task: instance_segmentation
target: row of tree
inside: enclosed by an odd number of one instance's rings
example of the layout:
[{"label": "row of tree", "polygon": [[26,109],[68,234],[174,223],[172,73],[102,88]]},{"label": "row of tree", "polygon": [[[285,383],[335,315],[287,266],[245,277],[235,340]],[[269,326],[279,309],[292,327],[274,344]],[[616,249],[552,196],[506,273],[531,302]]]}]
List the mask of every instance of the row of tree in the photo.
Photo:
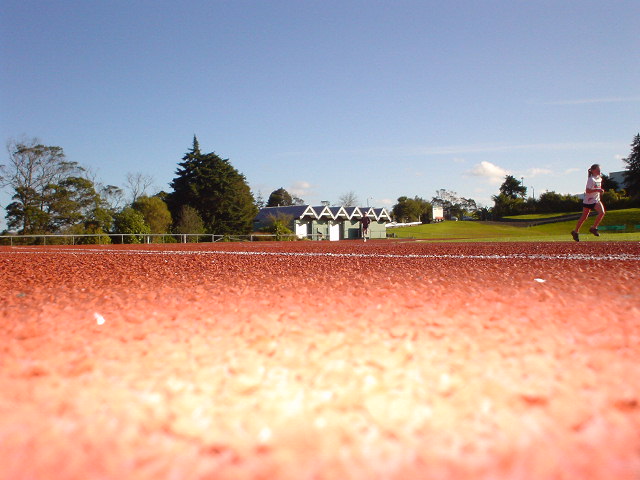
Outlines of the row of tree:
[{"label": "row of tree", "polygon": [[[494,205],[491,213],[494,218],[500,218],[504,216],[537,213],[569,212],[581,210],[582,199],[574,195],[560,194],[553,191],[548,191],[540,195],[538,199],[527,196],[527,188],[513,176],[507,175],[499,190],[499,194],[493,197]],[[602,175],[602,187],[606,192],[600,197],[608,209],[621,209],[640,205],[640,134],[636,134],[631,144],[631,153],[623,160],[626,165],[624,176],[624,187],[606,175]]]},{"label": "row of tree", "polygon": [[436,190],[436,195],[429,201],[417,196],[410,198],[406,196],[399,197],[391,212],[392,217],[397,221],[404,222],[414,222],[419,221],[423,223],[428,223],[433,220],[432,215],[432,210],[434,206],[442,207],[446,219],[470,217],[485,220],[489,211],[485,208],[479,207],[474,199],[462,197],[455,192],[444,189]]},{"label": "row of tree", "polygon": [[[470,217],[480,220],[499,219],[506,216],[535,213],[574,212],[581,210],[582,199],[573,194],[560,194],[550,190],[536,198],[528,197],[526,188],[522,182],[511,175],[507,175],[499,190],[498,195],[493,196],[494,206],[490,208],[478,206],[474,200],[465,198],[445,189],[440,189],[430,201],[417,196],[412,198],[405,196],[399,197],[392,210],[392,217],[398,221],[410,222],[419,221],[426,223],[432,220],[432,207],[438,206],[443,208],[445,219]],[[630,155],[623,160],[626,164],[623,188],[607,176],[603,175],[603,189],[607,191],[602,196],[602,200],[608,209],[621,209],[640,205],[640,134],[636,134],[632,142]]]},{"label": "row of tree", "polygon": [[111,234],[183,233],[240,234],[250,232],[257,208],[245,178],[228,161],[213,153],[202,153],[194,136],[192,149],[183,157],[171,186],[174,191],[158,193],[151,197],[144,194],[151,183],[150,178],[140,174],[127,176],[131,195],[129,202],[124,202],[124,189],[110,185],[104,186],[96,182],[87,171],[77,163],[68,161],[61,147],[44,145],[36,140],[9,142],[9,161],[0,167],[0,187],[12,189],[12,201],[6,207],[7,230],[25,234],[67,233],[72,234]]},{"label": "row of tree", "polygon": [[[123,189],[110,185],[101,185],[78,163],[68,161],[61,147],[44,145],[36,140],[9,143],[9,163],[0,166],[0,187],[12,189],[12,202],[6,206],[8,230],[24,234],[66,233],[79,234],[143,234],[148,233],[245,234],[250,232],[259,207],[266,206],[301,205],[303,200],[280,188],[271,193],[266,204],[260,194],[254,198],[244,176],[233,167],[230,162],[214,153],[202,153],[195,135],[192,147],[178,165],[171,192],[160,192],[153,196],[144,194],[153,181],[142,174],[128,174],[127,181],[131,197],[126,203]],[[527,196],[527,188],[513,176],[507,175],[497,196],[493,196],[494,208],[479,207],[473,199],[461,197],[455,192],[439,189],[430,201],[417,197],[400,196],[390,212],[396,221],[431,221],[432,206],[442,207],[446,218],[472,217],[482,220],[525,213],[571,211],[579,211],[581,200],[575,196],[546,192],[536,199]],[[631,154],[626,158],[625,191],[605,176],[603,201],[610,208],[624,208],[640,204],[640,133],[633,140]],[[342,206],[357,206],[359,201],[353,191],[339,197]]]}]

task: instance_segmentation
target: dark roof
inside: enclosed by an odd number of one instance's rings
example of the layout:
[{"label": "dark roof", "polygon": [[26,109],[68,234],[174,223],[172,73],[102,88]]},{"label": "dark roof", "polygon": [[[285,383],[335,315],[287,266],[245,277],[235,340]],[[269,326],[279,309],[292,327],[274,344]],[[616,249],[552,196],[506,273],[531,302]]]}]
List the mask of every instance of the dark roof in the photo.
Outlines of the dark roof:
[{"label": "dark roof", "polygon": [[386,216],[387,218],[391,218],[390,217],[388,213],[385,208],[374,208],[373,210],[377,219],[379,220],[384,216]]},{"label": "dark roof", "polygon": [[296,205],[296,206],[267,207],[261,208],[254,220],[254,222],[261,222],[266,220],[272,216],[276,217],[281,215],[285,215],[290,216],[294,218],[302,218],[309,207],[308,205],[304,205],[300,206]]},{"label": "dark roof", "polygon": [[356,210],[360,210],[359,209],[358,207],[345,207],[345,210],[350,218],[351,218],[356,214]]},{"label": "dark roof", "polygon": [[385,208],[361,207],[341,207],[337,206],[333,207],[302,205],[294,206],[270,207],[261,208],[254,221],[260,223],[265,222],[272,216],[276,217],[282,215],[290,216],[294,219],[301,219],[305,217],[316,218],[320,218],[325,208],[329,211],[329,215],[335,219],[341,209],[346,212],[348,219],[360,218],[365,214],[378,220],[382,217],[390,218]]},{"label": "dark roof", "polygon": [[348,217],[348,215],[342,206],[331,206],[333,207],[328,207],[334,219],[340,214],[345,215],[345,213]]}]

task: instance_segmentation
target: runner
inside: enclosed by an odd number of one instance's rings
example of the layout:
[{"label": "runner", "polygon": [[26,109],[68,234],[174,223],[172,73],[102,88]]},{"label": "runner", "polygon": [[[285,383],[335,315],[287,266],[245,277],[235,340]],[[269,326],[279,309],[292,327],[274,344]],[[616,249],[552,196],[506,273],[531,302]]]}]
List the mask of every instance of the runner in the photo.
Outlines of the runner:
[{"label": "runner", "polygon": [[365,243],[367,240],[368,235],[369,237],[369,229],[370,219],[365,214],[360,220],[360,222],[362,226],[362,235]]},{"label": "runner", "polygon": [[600,223],[605,215],[605,209],[600,199],[600,195],[605,191],[601,188],[602,180],[600,166],[594,163],[588,171],[588,180],[586,185],[585,194],[583,201],[583,211],[582,215],[578,221],[576,227],[571,233],[572,237],[576,242],[580,242],[579,235],[580,229],[592,210],[596,210],[598,215],[589,231],[595,236],[599,236],[598,227]]}]

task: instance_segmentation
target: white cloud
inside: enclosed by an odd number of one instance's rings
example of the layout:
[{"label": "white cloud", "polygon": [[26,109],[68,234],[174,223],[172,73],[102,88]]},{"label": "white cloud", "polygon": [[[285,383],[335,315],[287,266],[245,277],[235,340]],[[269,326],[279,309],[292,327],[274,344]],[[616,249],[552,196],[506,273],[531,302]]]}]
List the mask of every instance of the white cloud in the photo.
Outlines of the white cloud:
[{"label": "white cloud", "polygon": [[474,168],[466,172],[467,175],[472,176],[480,177],[485,179],[489,182],[493,184],[497,184],[501,183],[509,172],[505,169],[490,162],[486,161],[482,161],[474,166]]},{"label": "white cloud", "polygon": [[300,180],[302,181],[297,181],[293,183],[289,189],[289,193],[298,197],[304,198],[304,197],[309,195],[313,190],[313,186],[309,182]]},{"label": "white cloud", "polygon": [[554,174],[551,170],[543,168],[531,168],[525,172],[523,176],[527,178],[533,178],[533,177],[549,175]]}]

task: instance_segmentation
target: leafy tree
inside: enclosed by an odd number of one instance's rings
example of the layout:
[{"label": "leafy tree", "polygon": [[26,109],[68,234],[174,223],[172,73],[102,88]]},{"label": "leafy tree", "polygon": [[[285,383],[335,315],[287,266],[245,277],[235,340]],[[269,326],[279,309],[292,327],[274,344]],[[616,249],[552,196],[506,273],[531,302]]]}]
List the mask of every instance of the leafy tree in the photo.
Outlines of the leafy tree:
[{"label": "leafy tree", "polygon": [[166,203],[158,197],[154,196],[155,197],[140,196],[132,205],[133,209],[143,214],[145,222],[150,228],[150,232],[154,234],[159,234],[168,232],[172,223],[172,218]]},{"label": "leafy tree", "polygon": [[[103,203],[91,180],[81,177],[68,177],[55,184],[51,184],[42,190],[41,194],[30,196],[33,203],[29,204],[29,195],[21,196],[23,189],[19,188],[14,198],[16,201],[7,206],[7,213],[8,223],[11,228],[19,227],[20,223],[27,216],[31,226],[31,232],[46,233],[63,231],[75,225],[80,225],[97,217],[107,220]],[[106,221],[104,224],[108,230],[110,221]],[[23,213],[26,205],[28,214]],[[37,199],[37,204],[33,201]]]},{"label": "leafy tree", "polygon": [[617,191],[612,188],[601,195],[601,199],[605,205],[607,209],[611,210],[618,209],[633,208],[633,199],[626,195],[626,190],[621,190]]},{"label": "leafy tree", "polygon": [[198,211],[199,206],[199,195],[198,170],[203,156],[200,150],[197,138],[194,136],[192,149],[183,158],[176,173],[177,177],[172,181],[171,186],[174,191],[169,193],[166,200],[173,216],[176,217],[182,206],[186,205],[190,206]]},{"label": "leafy tree", "polygon": [[[100,205],[93,210],[85,219],[84,223],[85,233],[105,233],[112,230],[114,219],[114,213],[108,208],[102,205]],[[105,243],[103,240],[101,243]]]},{"label": "leafy tree", "polygon": [[506,175],[505,180],[499,189],[500,193],[512,199],[522,198],[523,199],[525,198],[527,190],[525,186],[519,181],[511,175]]},{"label": "leafy tree", "polygon": [[294,200],[292,196],[285,189],[281,187],[271,193],[267,202],[267,207],[288,206],[295,205]]},{"label": "leafy tree", "polygon": [[515,198],[510,195],[501,192],[499,195],[491,197],[494,201],[493,214],[495,218],[499,218],[510,215],[516,215],[522,213],[525,202],[523,198],[515,197]]},{"label": "leafy tree", "polygon": [[263,228],[263,231],[275,235],[275,239],[278,241],[283,240],[292,240],[293,231],[289,227],[293,220],[293,217],[285,214],[281,214],[277,215],[270,215],[267,221],[267,226]]},{"label": "leafy tree", "polygon": [[48,231],[58,231],[66,227],[81,224],[92,215],[95,210],[100,207],[100,196],[96,191],[93,182],[88,179],[80,177],[69,177],[50,187],[51,194],[46,196],[45,200],[49,215],[49,224],[46,229]]},{"label": "leafy tree", "polygon": [[[114,221],[114,233],[119,234],[133,235],[142,234],[147,234],[151,233],[149,226],[145,223],[143,214],[135,210],[131,207],[127,207],[115,216]],[[141,237],[135,236],[124,237],[124,243],[141,243]]]},{"label": "leafy tree", "polygon": [[203,221],[207,233],[216,234],[246,234],[250,232],[257,211],[252,194],[244,176],[237,171],[230,163],[228,159],[223,159],[214,153],[203,154],[200,150],[197,139],[194,135],[193,147],[183,158],[176,173],[176,178],[170,183],[173,190],[168,197],[169,208],[173,215],[177,215],[183,205],[187,205],[196,209]]},{"label": "leafy tree", "polygon": [[404,222],[411,222],[420,221],[424,223],[428,222],[431,209],[431,204],[425,200],[417,196],[412,199],[405,196],[397,198],[397,203],[392,209],[392,215],[397,221]]},{"label": "leafy tree", "polygon": [[180,234],[201,234],[205,233],[204,223],[203,223],[202,219],[196,210],[188,205],[183,205],[180,209],[175,223],[174,232]]},{"label": "leafy tree", "polygon": [[613,190],[615,191],[620,189],[619,183],[612,179],[608,176],[604,174],[601,175],[602,179],[602,188],[607,191],[608,190]]},{"label": "leafy tree", "polygon": [[99,192],[105,208],[109,210],[114,213],[120,210],[124,207],[124,195],[125,197],[124,191],[120,188],[116,186],[110,185],[100,187]]},{"label": "leafy tree", "polygon": [[91,220],[87,220],[82,224],[78,224],[70,227],[64,230],[64,233],[68,234],[85,235],[92,235],[80,237],[74,241],[79,244],[111,244],[112,242],[110,237],[100,225],[100,224]]},{"label": "leafy tree", "polygon": [[295,205],[300,206],[305,205],[305,201],[301,198],[295,195],[292,195],[293,205]]},{"label": "leafy tree", "polygon": [[640,134],[636,134],[631,145],[632,150],[629,156],[623,160],[627,165],[624,175],[626,188],[630,196],[635,197],[640,196]]},{"label": "leafy tree", "polygon": [[62,181],[83,171],[77,163],[67,161],[63,149],[56,146],[45,146],[36,139],[27,141],[10,141],[8,145],[9,161],[6,165],[0,165],[0,187],[9,187],[13,189],[12,203],[7,208],[7,219],[9,228],[18,230],[22,233],[44,233],[49,224],[48,200],[53,193],[52,189]]},{"label": "leafy tree", "polygon": [[432,199],[432,204],[443,207],[445,218],[469,216],[474,215],[478,208],[475,199],[461,197],[455,192],[444,189],[440,189],[436,191],[436,195]]},{"label": "leafy tree", "polygon": [[442,206],[444,208],[450,207],[459,203],[460,203],[461,199],[456,192],[445,190],[447,189],[440,189],[436,191],[436,195],[432,199],[432,203],[438,206]]},{"label": "leafy tree", "polygon": [[536,203],[536,211],[540,213],[555,213],[579,211],[581,207],[581,200],[574,195],[564,194],[559,194],[553,191],[548,191],[543,193],[542,193]]},{"label": "leafy tree", "polygon": [[12,197],[13,202],[7,205],[6,212],[7,225],[10,230],[16,230],[20,233],[26,234],[33,233],[39,233],[39,225],[46,223],[48,217],[41,209],[41,203],[39,200],[39,196],[36,191],[32,188],[24,186],[15,187],[15,193]]},{"label": "leafy tree", "polygon": [[260,209],[264,208],[266,205],[266,203],[260,191],[259,190],[257,194],[255,197],[255,203],[257,208]]},{"label": "leafy tree", "polygon": [[493,213],[496,218],[500,218],[504,216],[520,214],[526,210],[527,204],[525,203],[526,189],[521,182],[511,175],[507,175],[499,190],[499,195],[493,196],[494,204]]},{"label": "leafy tree", "polygon": [[492,212],[490,208],[482,206],[484,207],[479,207],[474,215],[482,221],[487,221],[492,219]]}]

